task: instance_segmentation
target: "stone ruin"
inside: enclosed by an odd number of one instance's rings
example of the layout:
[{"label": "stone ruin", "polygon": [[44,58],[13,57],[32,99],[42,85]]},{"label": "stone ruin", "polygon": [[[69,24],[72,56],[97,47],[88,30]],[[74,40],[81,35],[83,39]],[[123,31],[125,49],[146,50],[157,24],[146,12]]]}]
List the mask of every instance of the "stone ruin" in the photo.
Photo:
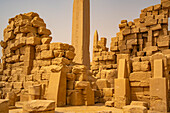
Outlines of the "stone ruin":
[{"label": "stone ruin", "polygon": [[[61,43],[51,43],[52,39],[50,30],[46,28],[46,25],[37,13],[32,12],[18,15],[13,18],[9,19],[9,24],[4,31],[4,39],[1,43],[3,56],[0,68],[0,112],[5,113],[10,108],[15,106],[15,103],[26,103],[23,108],[23,112],[27,113],[38,112],[48,112],[52,113],[55,111],[55,107],[60,107],[68,105],[72,106],[93,105],[96,103],[103,103],[107,106],[123,109],[123,113],[147,113],[148,109],[151,112],[160,112],[165,113],[170,110],[169,101],[170,103],[170,77],[170,31],[168,31],[168,19],[170,16],[170,0],[161,0],[161,4],[148,7],[142,10],[141,11],[140,17],[129,22],[123,19],[119,25],[120,31],[111,39],[110,50],[106,46],[107,39],[103,37],[99,40],[98,32],[96,31],[94,35],[93,50],[93,56],[90,69],[89,71],[88,62],[84,62],[86,58],[81,52],[86,48],[81,49],[72,45]],[[76,50],[83,55],[78,63],[73,59],[76,55],[75,49]],[[85,43],[81,43],[81,47],[86,47],[89,42]],[[87,37],[81,37],[80,40],[85,40]],[[80,25],[85,25],[83,21]],[[73,28],[75,32],[78,28]],[[88,31],[83,34],[88,34]],[[83,28],[86,29],[87,26]]]}]

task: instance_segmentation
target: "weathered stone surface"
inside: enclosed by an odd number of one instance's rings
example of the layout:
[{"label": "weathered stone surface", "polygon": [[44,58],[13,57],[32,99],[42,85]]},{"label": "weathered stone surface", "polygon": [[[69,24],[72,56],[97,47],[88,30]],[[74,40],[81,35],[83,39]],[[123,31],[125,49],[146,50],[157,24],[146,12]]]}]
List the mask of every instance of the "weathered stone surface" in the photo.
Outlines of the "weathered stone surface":
[{"label": "weathered stone surface", "polygon": [[[75,53],[76,55],[74,61],[77,63],[83,64],[90,68],[90,55],[89,51],[90,37],[90,2],[89,0],[83,1],[74,0],[73,9],[73,16],[72,33],[72,44],[75,48]],[[80,20],[83,19],[82,21]],[[86,8],[83,8],[84,7]]]},{"label": "weathered stone surface", "polygon": [[38,33],[41,35],[51,35],[51,31],[50,30],[45,28],[46,27],[39,27],[38,29]]},{"label": "weathered stone surface", "polygon": [[129,106],[124,106],[123,109],[123,113],[147,113],[147,108],[142,106],[128,105]]},{"label": "weathered stone surface", "polygon": [[[23,108],[23,112],[25,113],[40,112],[49,113],[47,112],[54,113],[55,111],[55,102],[50,100],[31,100],[33,101],[28,101],[28,102],[24,104]],[[50,112],[51,111],[53,112]]]},{"label": "weathered stone surface", "polygon": [[109,87],[108,80],[106,79],[98,79],[96,82],[98,89],[108,88]]},{"label": "weathered stone surface", "polygon": [[[151,98],[150,103],[150,108],[152,111],[167,112],[168,108],[167,98],[168,92],[167,94],[168,88],[168,86],[166,78],[153,78],[151,79],[150,80],[150,94]],[[158,84],[160,85],[157,85]]]},{"label": "weathered stone surface", "polygon": [[132,101],[130,105],[138,106],[142,106],[148,108],[148,103],[143,101]]},{"label": "weathered stone surface", "polygon": [[105,104],[105,106],[110,107],[114,107],[114,101],[106,101]]},{"label": "weathered stone surface", "polygon": [[[56,102],[56,106],[61,107],[61,106],[65,106],[66,104],[66,85],[67,87],[66,82],[66,73],[64,69],[62,68],[60,72],[52,73],[50,76],[49,85],[47,95],[47,99],[52,100],[54,100]],[[57,90],[54,90],[55,89]]]},{"label": "weathered stone surface", "polygon": [[9,113],[9,111],[8,100],[6,99],[0,99],[0,113]]}]

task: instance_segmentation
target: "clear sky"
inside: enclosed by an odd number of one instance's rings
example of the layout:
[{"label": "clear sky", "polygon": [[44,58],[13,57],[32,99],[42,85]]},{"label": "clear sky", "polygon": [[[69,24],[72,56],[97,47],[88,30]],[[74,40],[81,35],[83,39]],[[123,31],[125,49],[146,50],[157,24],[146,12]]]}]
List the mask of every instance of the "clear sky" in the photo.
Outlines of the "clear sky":
[{"label": "clear sky", "polygon": [[[47,28],[51,30],[52,32],[53,42],[60,42],[67,43],[71,44],[72,19],[72,14],[73,0],[0,0],[0,38],[2,41],[3,37],[3,32],[4,28],[8,25],[8,19],[17,15],[21,13],[32,12],[37,12],[44,20],[47,25]],[[143,9],[152,5],[160,4],[160,0],[90,0],[91,2],[91,33],[90,37],[91,39],[90,46],[90,50],[92,53],[93,37],[94,32],[97,28],[100,37],[106,37],[108,41],[107,42],[107,46],[109,47],[111,40],[111,38],[115,36],[118,31],[118,26],[121,20],[126,19],[131,22],[134,19],[139,17],[141,9]],[[2,52],[0,52],[1,56]]]}]

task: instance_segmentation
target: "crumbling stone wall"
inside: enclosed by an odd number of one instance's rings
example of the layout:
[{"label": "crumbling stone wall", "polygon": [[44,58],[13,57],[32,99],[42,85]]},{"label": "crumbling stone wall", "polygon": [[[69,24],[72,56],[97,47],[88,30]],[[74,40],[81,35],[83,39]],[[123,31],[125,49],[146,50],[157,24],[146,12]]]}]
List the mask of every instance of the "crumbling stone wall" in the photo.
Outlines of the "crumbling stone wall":
[{"label": "crumbling stone wall", "polygon": [[27,13],[18,15],[13,18],[9,19],[9,25],[5,28],[4,33],[4,39],[1,43],[3,54],[2,61],[0,69],[0,98],[7,98],[10,92],[12,92],[17,95],[17,100],[14,97],[14,102],[16,101],[25,101],[39,99],[51,99],[55,101],[57,106],[72,105],[93,105],[94,103],[93,99],[94,95],[93,91],[92,91],[90,82],[88,82],[88,78],[89,72],[86,66],[82,65],[77,65],[72,62],[75,56],[75,50],[73,46],[68,44],[60,43],[49,43],[52,41],[51,32],[50,30],[46,28],[46,24],[44,22],[37,13],[29,12],[31,13]]},{"label": "crumbling stone wall", "polygon": [[103,37],[102,37],[100,41],[98,35],[97,30],[94,35],[93,53],[93,59],[91,69],[93,75],[96,80],[92,82],[93,86],[93,89],[95,89],[95,102],[103,102],[101,103],[111,100],[109,101],[113,100],[114,89],[114,78],[117,78],[117,69],[116,56],[115,52],[109,52],[107,46],[106,48],[106,43],[107,39]]},{"label": "crumbling stone wall", "polygon": [[[167,0],[162,0],[160,4],[148,7],[142,10],[139,18],[138,18],[133,21],[127,22],[127,20],[122,20],[119,25],[120,31],[116,35],[116,37],[111,38],[110,52],[106,46],[106,39],[102,37],[99,42],[98,37],[95,32],[94,38],[93,53],[93,58],[91,70],[94,75],[99,82],[101,78],[106,75],[103,71],[103,69],[110,70],[115,69],[116,71],[119,64],[119,59],[126,59],[127,65],[127,70],[128,78],[130,86],[130,101],[144,101],[150,103],[150,99],[153,97],[149,94],[151,93],[150,87],[150,80],[154,75],[154,65],[153,61],[155,60],[154,57],[161,58],[159,59],[164,59],[163,62],[163,68],[164,72],[162,77],[166,78],[169,82],[169,71],[170,65],[169,61],[170,49],[170,37],[168,29],[168,19],[170,15],[170,2]],[[107,85],[103,86],[100,91],[102,95],[104,92],[104,88],[111,88]],[[110,60],[110,55],[113,55],[111,62],[107,65],[108,60]],[[97,88],[95,89],[100,89],[100,85],[96,81]],[[163,53],[164,58],[161,57],[161,55],[155,53]],[[113,95],[112,100],[116,99]],[[111,87],[115,89],[116,85]],[[106,68],[100,68],[104,66]],[[112,76],[114,75],[112,72]],[[122,102],[122,106],[124,105]]]}]

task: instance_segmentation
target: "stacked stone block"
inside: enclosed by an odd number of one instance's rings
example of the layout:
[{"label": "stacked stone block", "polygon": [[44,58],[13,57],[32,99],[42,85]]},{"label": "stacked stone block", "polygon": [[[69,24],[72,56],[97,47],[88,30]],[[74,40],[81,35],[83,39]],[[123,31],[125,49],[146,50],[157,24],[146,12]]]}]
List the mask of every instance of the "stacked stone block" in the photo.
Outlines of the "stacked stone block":
[{"label": "stacked stone block", "polygon": [[131,88],[131,100],[134,101],[144,101],[149,103],[150,98],[149,87],[150,82],[149,81],[152,76],[151,67],[151,63],[149,59],[147,60],[142,59],[146,57],[134,57],[132,60],[133,64],[132,62],[132,67],[133,71],[134,72],[130,73],[129,79]]},{"label": "stacked stone block", "polygon": [[95,104],[94,103],[94,91],[92,89],[91,84],[88,80],[89,71],[88,71],[86,66],[82,65],[74,65],[72,68],[71,73],[68,73],[67,76],[67,104],[70,105],[88,105],[86,106],[91,105]]},{"label": "stacked stone block", "polygon": [[[154,5],[146,8],[141,11],[140,17],[129,22],[123,19],[119,25],[120,31],[116,35],[116,37],[111,38],[110,51],[106,52],[115,54],[115,61],[111,63],[111,64],[116,71],[119,66],[119,59],[126,59],[127,65],[127,72],[125,72],[129,81],[130,89],[127,84],[126,88],[128,88],[130,92],[130,101],[142,101],[148,103],[149,107],[152,111],[160,111],[164,112],[168,110],[167,107],[170,96],[166,97],[167,89],[169,92],[169,75],[170,67],[169,69],[170,53],[170,37],[168,29],[168,19],[170,16],[170,4],[169,0],[161,0],[161,4]],[[96,31],[94,36],[93,55],[92,69],[93,74],[96,78],[96,85],[99,81],[103,81],[102,85],[99,85],[101,89],[108,87],[107,83],[103,78],[104,73],[105,73],[105,69],[99,67],[106,66],[104,62],[100,63],[100,60],[106,56],[102,54],[107,50],[103,48],[100,45],[103,39],[99,42],[97,31]],[[152,92],[154,85],[156,88],[155,82],[150,82],[154,79],[159,79],[154,77],[156,72],[160,79],[156,81],[161,83],[161,91],[156,92],[159,94],[162,91],[164,95],[161,98],[159,95],[153,96]],[[122,104],[118,104],[116,100],[116,92],[117,94],[116,88],[120,85],[115,81],[119,79],[119,68],[118,70],[118,76],[111,77],[115,79],[114,94],[114,106],[119,108],[123,107],[123,101],[125,106],[126,104],[123,99],[121,100]],[[101,96],[104,92],[99,90],[99,93],[95,94],[103,98],[105,96]],[[155,61],[155,59],[162,59],[162,65],[159,61]],[[156,66],[154,62],[159,62]],[[163,72],[158,70],[162,68]],[[95,58],[98,54],[99,58]],[[111,69],[106,69],[107,71]]]},{"label": "stacked stone block", "polygon": [[[114,100],[113,93],[114,95],[114,79],[117,78],[117,71],[116,56],[115,52],[109,52],[107,47],[106,46],[106,38],[101,38],[101,40],[98,40],[98,35],[97,30],[94,35],[93,55],[93,59],[91,68],[92,74],[93,74],[95,79],[97,80],[94,86],[97,86],[92,89],[95,89],[95,101],[98,102],[103,102],[110,101]],[[107,95],[108,94],[110,95]]]},{"label": "stacked stone block", "polygon": [[116,37],[112,38],[111,46],[110,50],[114,52],[127,53],[133,56],[137,56],[137,54],[140,54],[139,51],[144,53],[149,56],[154,53],[158,51],[161,51],[169,48],[169,34],[168,27],[169,7],[169,1],[165,1],[160,4],[148,7],[142,10],[141,11],[140,18],[134,19],[134,22],[130,21],[131,22],[127,22],[127,20],[122,20],[120,25],[119,23],[120,32],[118,32]]},{"label": "stacked stone block", "polygon": [[4,41],[1,41],[2,50],[3,54],[1,67],[3,70],[3,74],[1,84],[4,84],[2,89],[3,93],[3,95],[8,92],[12,91],[19,96],[19,95],[24,88],[26,79],[26,76],[31,74],[31,71],[33,67],[33,61],[35,57],[35,46],[38,45],[42,44],[42,40],[47,39],[51,39],[50,35],[51,31],[47,29],[46,30],[46,25],[42,19],[41,19],[37,13],[30,12],[30,13],[21,14],[16,16],[13,18],[9,19],[9,25],[4,30]]},{"label": "stacked stone block", "polygon": [[[3,53],[2,62],[0,68],[0,85],[0,98],[5,98],[9,99],[10,105],[15,105],[15,101],[26,101],[40,99],[46,99],[55,100],[56,106],[75,105],[94,105],[94,93],[92,90],[90,81],[88,83],[89,72],[85,65],[76,65],[73,61],[75,54],[74,52],[75,50],[73,46],[68,44],[60,43],[50,43],[52,40],[51,31],[47,29],[43,19],[41,19],[37,13],[29,12],[31,13],[20,14],[13,18],[9,19],[9,24],[4,31],[4,40],[0,43],[3,48]],[[81,104],[77,104],[77,98],[79,102],[79,98],[75,95],[79,95],[81,98]],[[14,97],[11,92],[16,96],[15,100]]]}]

